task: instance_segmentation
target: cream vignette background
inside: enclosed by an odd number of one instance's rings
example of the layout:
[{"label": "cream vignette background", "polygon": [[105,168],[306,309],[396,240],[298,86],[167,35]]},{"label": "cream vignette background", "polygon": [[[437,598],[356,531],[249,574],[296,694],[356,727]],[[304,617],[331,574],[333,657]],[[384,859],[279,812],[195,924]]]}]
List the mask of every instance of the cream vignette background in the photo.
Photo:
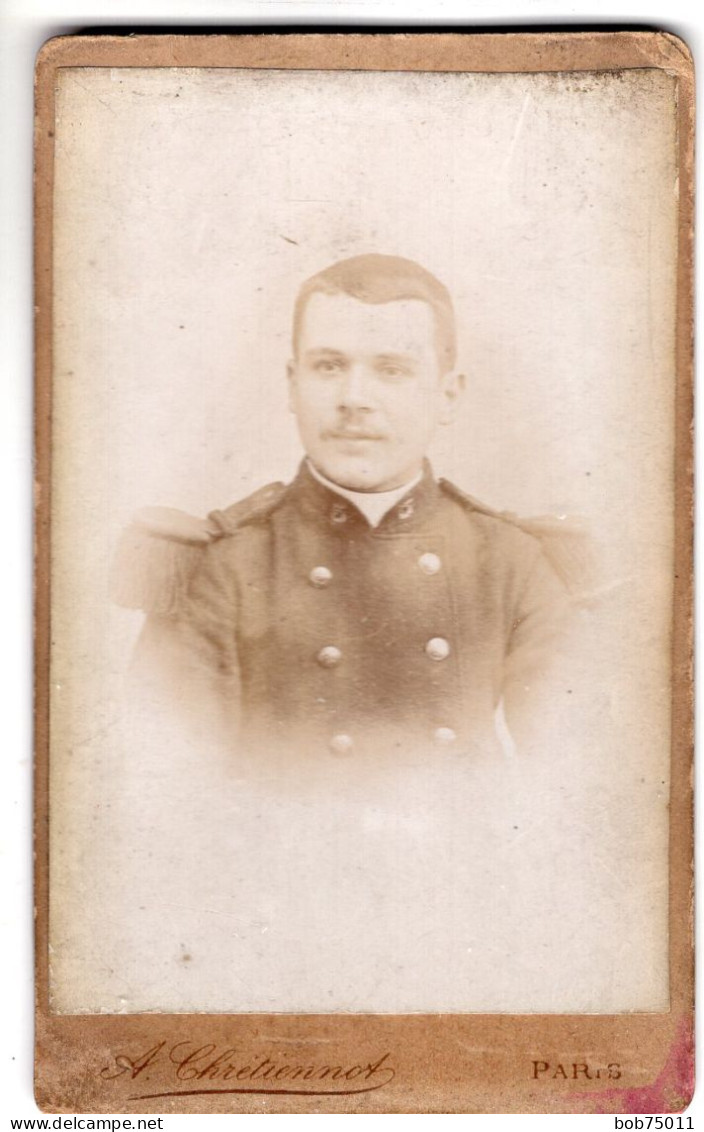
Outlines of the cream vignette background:
[{"label": "cream vignette background", "polygon": [[[52,1000],[58,1010],[654,1010],[667,1006],[667,800],[676,200],[674,86],[665,73],[645,70],[609,76],[404,74],[86,69],[61,72],[57,105],[53,640],[52,671]],[[486,502],[524,514],[569,513],[588,519],[603,549],[605,593],[584,616],[570,712],[545,733],[550,770],[536,780],[524,767],[504,767],[483,798],[462,799],[469,823],[479,805],[520,831],[514,842],[478,838],[466,866],[476,880],[472,906],[427,937],[421,928],[441,880],[424,872],[424,847],[433,834],[418,793],[372,802],[362,817],[370,843],[415,850],[398,893],[345,873],[345,798],[282,806],[264,845],[255,824],[266,801],[222,791],[221,771],[125,717],[121,684],[140,618],[109,606],[107,569],[120,530],[138,506],[163,503],[202,515],[294,470],[301,455],[284,387],[293,297],[302,279],[335,259],[369,250],[417,258],[447,284],[455,300],[468,393],[460,420],[442,432],[432,456],[435,469]],[[335,893],[341,862],[345,903]],[[338,857],[321,866],[321,845]]]}]

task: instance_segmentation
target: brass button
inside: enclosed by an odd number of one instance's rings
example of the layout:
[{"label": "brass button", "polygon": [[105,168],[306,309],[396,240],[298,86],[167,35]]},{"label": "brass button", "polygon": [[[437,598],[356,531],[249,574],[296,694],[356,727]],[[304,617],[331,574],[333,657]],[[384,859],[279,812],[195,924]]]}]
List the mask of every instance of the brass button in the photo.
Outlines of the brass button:
[{"label": "brass button", "polygon": [[346,507],[341,504],[334,504],[331,513],[331,518],[334,523],[341,524],[346,522],[348,517],[348,512]]},{"label": "brass button", "polygon": [[441,745],[449,745],[455,742],[457,737],[455,731],[449,727],[438,727],[434,733],[434,740]]},{"label": "brass button", "polygon": [[447,640],[440,637],[429,639],[425,647],[426,654],[432,660],[437,661],[441,661],[447,658],[450,653],[450,646]]},{"label": "brass button", "polygon": [[405,520],[411,518],[414,513],[414,498],[409,498],[400,504],[398,511],[398,515],[401,520]]},{"label": "brass button", "polygon": [[330,645],[322,648],[317,655],[317,661],[322,667],[329,668],[337,666],[340,662],[342,658],[342,653],[340,649],[335,646]]},{"label": "brass button", "polygon": [[418,560],[418,564],[422,572],[427,575],[431,576],[436,574],[440,571],[442,564],[440,557],[432,552],[428,552],[421,555]]},{"label": "brass button", "polygon": [[324,566],[316,566],[310,571],[309,580],[314,587],[319,588],[324,588],[328,586],[333,577],[332,571]]}]

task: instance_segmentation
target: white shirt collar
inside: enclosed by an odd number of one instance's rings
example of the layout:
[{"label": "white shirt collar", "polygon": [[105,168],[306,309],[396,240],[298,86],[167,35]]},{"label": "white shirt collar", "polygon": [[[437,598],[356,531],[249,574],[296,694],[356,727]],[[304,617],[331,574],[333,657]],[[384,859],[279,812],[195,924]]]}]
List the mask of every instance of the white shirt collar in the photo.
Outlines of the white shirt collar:
[{"label": "white shirt collar", "polygon": [[308,458],[307,465],[311,473],[319,482],[332,491],[352,502],[365,517],[372,527],[376,527],[384,517],[409,490],[419,483],[422,478],[422,471],[410,481],[402,486],[389,491],[373,492],[358,492],[342,487],[331,481],[316,469]]}]

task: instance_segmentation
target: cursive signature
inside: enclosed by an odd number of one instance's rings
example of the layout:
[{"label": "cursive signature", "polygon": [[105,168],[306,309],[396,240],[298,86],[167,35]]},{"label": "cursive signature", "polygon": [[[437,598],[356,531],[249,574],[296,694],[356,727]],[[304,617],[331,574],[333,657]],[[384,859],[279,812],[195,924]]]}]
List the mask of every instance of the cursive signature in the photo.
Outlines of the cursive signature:
[{"label": "cursive signature", "polygon": [[144,1092],[128,1097],[130,1101],[153,1099],[179,1095],[278,1093],[285,1095],[346,1095],[375,1091],[389,1084],[395,1076],[389,1052],[383,1053],[377,1060],[364,1063],[324,1063],[244,1055],[234,1047],[225,1047],[212,1043],[201,1044],[187,1040],[170,1045],[165,1040],[133,1056],[125,1052],[116,1053],[113,1063],[102,1068],[99,1075],[107,1081],[127,1076],[131,1080],[141,1079],[145,1084],[150,1078],[149,1070],[157,1066],[167,1085],[175,1085],[156,1092]]}]

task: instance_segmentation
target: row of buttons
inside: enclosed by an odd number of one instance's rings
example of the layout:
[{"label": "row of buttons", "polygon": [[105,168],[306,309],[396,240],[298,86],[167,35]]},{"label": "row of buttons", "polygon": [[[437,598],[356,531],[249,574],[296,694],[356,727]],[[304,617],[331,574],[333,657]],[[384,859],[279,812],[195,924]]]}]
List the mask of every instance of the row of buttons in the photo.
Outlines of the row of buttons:
[{"label": "row of buttons", "polygon": [[[329,743],[330,752],[336,755],[343,756],[351,754],[354,748],[354,739],[348,734],[344,733],[340,733],[333,736]],[[457,737],[456,733],[451,727],[438,727],[433,733],[433,740],[440,745],[444,746],[448,746],[454,743]]]},{"label": "row of buttons", "polygon": [[[429,640],[425,646],[426,655],[433,661],[443,661],[450,655],[451,649],[449,642],[444,638],[436,637]],[[333,668],[339,665],[343,657],[342,651],[336,646],[329,645],[322,648],[318,653],[316,658],[321,667],[328,668]]]},{"label": "row of buttons", "polygon": [[[421,571],[428,576],[432,576],[438,573],[442,567],[442,563],[440,557],[433,553],[429,552],[423,554],[418,558],[417,563]],[[333,579],[333,573],[327,566],[316,566],[310,571],[309,580],[312,585],[317,588],[324,588],[328,586]]]},{"label": "row of buttons", "polygon": [[[432,661],[443,661],[450,655],[451,648],[449,643],[444,637],[430,638],[425,647],[426,654]],[[347,733],[338,733],[330,739],[329,748],[332,753],[339,756],[345,756],[351,754],[354,748],[354,739]],[[323,668],[333,668],[338,666],[343,658],[342,652],[337,646],[329,645],[322,648],[317,655],[317,661]],[[427,576],[437,575],[442,567],[442,562],[439,556],[431,552],[421,554],[417,561],[418,568]],[[333,573],[327,566],[316,566],[310,571],[309,580],[315,588],[325,588],[333,581]],[[434,742],[444,746],[454,743],[456,739],[456,732],[451,727],[438,727],[433,734]],[[334,522],[346,522],[347,512],[344,507],[335,505],[332,516]],[[408,518],[413,512],[413,502],[409,500],[399,511],[400,518]]]}]

